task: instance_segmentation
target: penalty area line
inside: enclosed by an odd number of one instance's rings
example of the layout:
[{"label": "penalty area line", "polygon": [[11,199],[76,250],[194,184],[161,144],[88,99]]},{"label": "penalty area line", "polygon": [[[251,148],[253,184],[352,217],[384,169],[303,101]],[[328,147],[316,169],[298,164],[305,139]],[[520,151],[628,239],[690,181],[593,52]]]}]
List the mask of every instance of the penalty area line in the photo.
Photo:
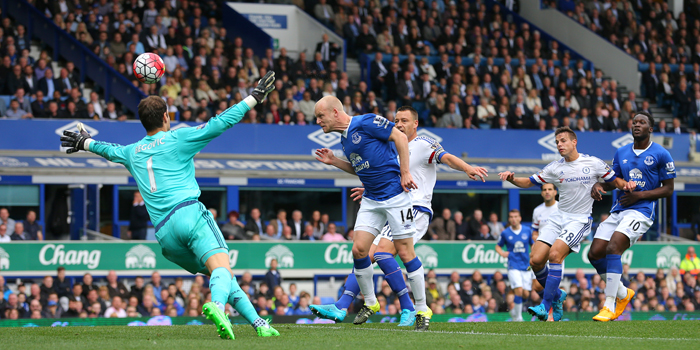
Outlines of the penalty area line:
[{"label": "penalty area line", "polygon": [[[634,341],[647,340],[670,341],[697,341],[700,339],[688,338],[667,338],[633,337],[611,336],[579,335],[545,334],[527,334],[505,333],[486,332],[466,331],[426,331],[430,333],[467,335],[484,336],[505,336],[528,337],[543,337],[576,338],[610,340],[627,340]],[[403,332],[411,332],[414,330],[409,330],[374,328],[358,327],[356,328],[346,328],[351,330],[360,331]],[[290,327],[299,328],[337,329],[343,329],[343,327],[333,326],[309,325],[295,325]]]}]

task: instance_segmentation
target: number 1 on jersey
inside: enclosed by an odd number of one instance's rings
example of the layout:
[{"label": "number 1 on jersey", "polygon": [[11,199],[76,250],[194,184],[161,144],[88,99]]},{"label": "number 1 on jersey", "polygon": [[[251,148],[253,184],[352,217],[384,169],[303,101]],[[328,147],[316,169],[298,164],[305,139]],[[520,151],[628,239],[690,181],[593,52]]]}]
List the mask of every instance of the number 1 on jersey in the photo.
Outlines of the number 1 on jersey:
[{"label": "number 1 on jersey", "polygon": [[153,164],[152,157],[150,157],[147,162],[147,169],[149,177],[150,186],[150,190],[152,194],[153,193],[156,192],[157,188],[153,168]]}]

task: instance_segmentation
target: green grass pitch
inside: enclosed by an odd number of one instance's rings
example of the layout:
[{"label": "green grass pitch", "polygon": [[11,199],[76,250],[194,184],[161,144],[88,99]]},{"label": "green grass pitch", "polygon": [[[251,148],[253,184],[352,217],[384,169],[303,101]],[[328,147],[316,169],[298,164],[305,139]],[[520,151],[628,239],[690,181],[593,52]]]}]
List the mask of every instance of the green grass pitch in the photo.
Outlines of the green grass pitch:
[{"label": "green grass pitch", "polygon": [[69,349],[73,350],[120,349],[251,349],[285,350],[290,349],[437,349],[441,350],[454,349],[556,349],[560,350],[579,349],[655,349],[697,349],[700,342],[700,321],[627,321],[604,323],[585,322],[465,323],[431,323],[431,331],[421,333],[399,328],[394,324],[368,324],[357,326],[348,323],[332,325],[309,325],[275,324],[282,336],[274,338],[257,338],[251,326],[234,326],[236,340],[226,341],[219,339],[212,325],[194,326],[165,326],[131,327],[123,326],[42,328],[0,328],[1,349]]}]

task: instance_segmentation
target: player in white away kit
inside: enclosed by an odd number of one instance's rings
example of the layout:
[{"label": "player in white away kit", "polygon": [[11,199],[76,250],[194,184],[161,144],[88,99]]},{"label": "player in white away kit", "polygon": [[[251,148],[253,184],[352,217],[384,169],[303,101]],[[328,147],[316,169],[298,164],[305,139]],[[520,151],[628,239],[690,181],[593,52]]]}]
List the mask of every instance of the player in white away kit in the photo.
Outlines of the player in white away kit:
[{"label": "player in white away kit", "polygon": [[[534,273],[534,270],[540,271],[543,270],[541,265],[546,263],[546,259],[549,253],[550,248],[558,236],[554,235],[547,237],[538,234],[546,227],[549,217],[558,210],[558,202],[556,201],[557,189],[553,184],[548,183],[541,186],[541,192],[544,202],[536,207],[533,212],[532,225],[532,236],[535,243],[532,248],[532,254],[534,259],[534,265],[531,257],[530,265],[532,268],[532,278],[539,281],[537,277]],[[533,290],[537,291],[542,298],[543,286],[546,280],[546,275],[540,277],[544,280],[540,283],[533,284]],[[540,261],[544,258],[544,262]]]},{"label": "player in white away kit", "polygon": [[[543,321],[547,321],[548,311],[552,307],[554,321],[559,321],[563,314],[563,303],[567,294],[559,288],[562,275],[562,264],[566,256],[573,252],[579,252],[580,243],[588,234],[591,228],[592,220],[591,216],[593,200],[590,195],[590,190],[599,179],[613,183],[617,189],[626,189],[631,184],[617,177],[610,167],[598,158],[578,153],[576,135],[569,127],[560,127],[554,134],[559,153],[563,158],[550,164],[529,178],[515,178],[513,172],[504,172],[499,174],[502,180],[510,182],[520,188],[526,188],[547,183],[554,183],[560,189],[560,200],[557,211],[550,216],[547,225],[539,233],[540,237],[557,237],[548,253],[549,267],[545,265],[540,268],[548,270],[545,274],[547,277],[544,284],[545,289],[542,304],[528,308],[529,312]],[[536,276],[541,275],[542,270],[535,270]]]},{"label": "player in white away kit", "polygon": [[[627,288],[620,282],[622,271],[621,255],[645,233],[653,223],[656,212],[656,203],[658,199],[672,196],[674,189],[674,179],[676,175],[674,162],[669,152],[662,146],[651,141],[650,136],[654,126],[654,118],[645,112],[636,112],[633,118],[632,134],[635,142],[619,148],[614,155],[612,168],[626,179],[633,180],[638,184],[637,190],[623,195],[615,202],[611,210],[611,215],[601,224],[596,233],[588,255],[589,260],[606,282],[605,294],[606,298],[605,305],[593,319],[597,321],[605,322],[617,319],[624,311],[627,305],[635,295],[635,291]],[[593,187],[591,195],[595,200],[602,200],[602,192],[612,189],[604,185],[597,184]]]},{"label": "player in white away kit", "polygon": [[[409,170],[418,188],[411,191],[413,207],[412,215],[416,225],[416,233],[413,237],[414,244],[420,240],[425,234],[433,215],[431,203],[434,188],[436,181],[437,165],[443,163],[454,169],[465,172],[471,179],[476,180],[479,176],[483,182],[487,173],[486,169],[479,167],[473,167],[457,157],[446,152],[437,141],[431,138],[417,135],[418,119],[418,113],[411,107],[405,106],[398,109],[395,119],[395,128],[407,135],[410,156],[409,161]],[[412,303],[399,266],[394,258],[396,251],[393,243],[390,225],[386,225],[375,239],[368,255],[376,262],[385,274],[385,278],[392,289],[397,295],[401,304],[401,318],[399,326],[412,326],[416,318],[416,312]],[[354,273],[349,275],[344,287],[345,291],[341,297],[335,304],[323,305],[311,305],[310,308],[315,315],[338,322],[342,322],[346,315],[347,309],[360,291]],[[350,197],[356,200],[360,200],[364,193],[364,188],[354,188]],[[423,291],[414,291],[414,297],[418,304],[421,300],[425,302]],[[366,321],[366,319],[355,320],[357,324]]]}]

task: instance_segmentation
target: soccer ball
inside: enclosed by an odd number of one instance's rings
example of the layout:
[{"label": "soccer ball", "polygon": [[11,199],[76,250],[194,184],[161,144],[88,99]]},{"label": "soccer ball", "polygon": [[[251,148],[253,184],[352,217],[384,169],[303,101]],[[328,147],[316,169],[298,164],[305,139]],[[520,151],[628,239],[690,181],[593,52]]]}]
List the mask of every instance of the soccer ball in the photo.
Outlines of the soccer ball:
[{"label": "soccer ball", "polygon": [[165,72],[165,66],[163,61],[159,55],[152,53],[144,53],[137,57],[133,64],[133,68],[134,74],[138,80],[142,82],[142,83],[151,84],[158,82]]}]

